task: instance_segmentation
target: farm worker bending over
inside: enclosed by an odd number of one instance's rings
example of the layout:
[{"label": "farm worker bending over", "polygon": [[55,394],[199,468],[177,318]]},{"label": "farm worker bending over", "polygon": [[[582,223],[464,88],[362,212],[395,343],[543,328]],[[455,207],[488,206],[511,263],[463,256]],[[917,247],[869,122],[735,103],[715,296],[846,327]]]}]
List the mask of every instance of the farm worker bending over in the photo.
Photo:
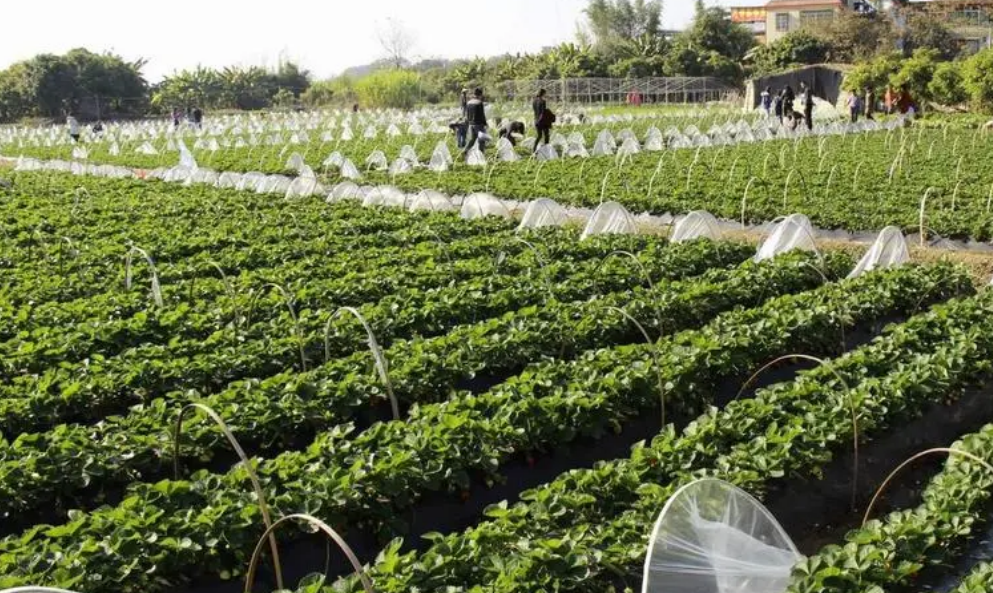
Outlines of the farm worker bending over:
[{"label": "farm worker bending over", "polygon": [[67,115],[66,124],[68,128],[69,135],[74,142],[78,143],[80,139],[80,125],[76,118],[71,115]]},{"label": "farm worker bending over", "polygon": [[548,109],[545,97],[546,93],[545,89],[540,89],[532,104],[535,120],[535,127],[537,131],[537,136],[533,151],[537,152],[539,146],[543,141],[546,145],[550,143],[550,131],[555,120],[555,115]]},{"label": "farm worker bending over", "polygon": [[480,139],[480,135],[485,133],[487,127],[487,123],[483,98],[483,90],[480,88],[476,88],[473,93],[473,97],[466,103],[466,122],[468,126],[469,140],[463,152],[463,158],[466,158],[469,152],[479,140],[480,150],[485,150],[485,139]]},{"label": "farm worker bending over", "polygon": [[518,140],[524,136],[525,132],[525,127],[524,122],[508,120],[502,122],[498,120],[497,124],[499,128],[499,138],[507,138],[512,145],[516,146]]}]

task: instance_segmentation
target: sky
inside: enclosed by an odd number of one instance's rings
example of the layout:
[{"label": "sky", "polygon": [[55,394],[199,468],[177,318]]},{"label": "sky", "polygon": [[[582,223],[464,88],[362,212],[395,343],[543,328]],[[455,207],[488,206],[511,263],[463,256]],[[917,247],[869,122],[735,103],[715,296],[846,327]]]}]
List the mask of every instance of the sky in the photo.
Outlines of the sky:
[{"label": "sky", "polygon": [[[148,3],[131,0],[91,0],[87,3],[65,0],[45,0],[43,7],[18,0],[3,3],[3,30],[0,34],[0,69],[40,53],[62,53],[75,47],[118,53],[128,60],[143,58],[149,61],[143,72],[151,83],[175,71],[198,66],[256,65],[273,66],[283,58],[298,62],[319,78],[330,77],[351,66],[369,63],[385,56],[378,33],[386,29],[389,19],[399,22],[414,35],[413,58],[457,58],[533,51],[576,38],[577,24],[587,0],[279,0],[176,0]],[[692,17],[694,0],[664,0],[664,27],[676,29],[685,26]],[[708,4],[730,4],[729,0],[708,0]]]}]

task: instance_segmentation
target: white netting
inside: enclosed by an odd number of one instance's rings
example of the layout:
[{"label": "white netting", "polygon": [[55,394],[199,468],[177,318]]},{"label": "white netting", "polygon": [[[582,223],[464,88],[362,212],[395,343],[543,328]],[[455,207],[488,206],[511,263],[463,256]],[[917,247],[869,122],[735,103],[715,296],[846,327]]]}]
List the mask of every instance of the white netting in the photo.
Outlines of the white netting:
[{"label": "white netting", "polygon": [[793,214],[777,224],[769,238],[764,242],[754,259],[758,262],[772,258],[783,253],[797,249],[817,252],[813,234],[813,228],[808,218],[801,214]]},{"label": "white netting", "polygon": [[363,177],[357,168],[349,159],[345,159],[341,165],[340,172],[343,178],[351,180],[357,180]]},{"label": "white netting", "polygon": [[499,199],[489,194],[477,193],[466,197],[463,201],[460,213],[461,218],[469,220],[480,218],[487,216],[497,216],[509,219],[511,215],[510,211],[506,205]]},{"label": "white netting", "polygon": [[236,189],[241,190],[256,191],[259,184],[263,182],[266,176],[260,172],[248,172],[241,176],[240,180],[236,183]]},{"label": "white netting", "polygon": [[306,197],[322,193],[325,191],[321,188],[316,178],[310,177],[298,177],[292,181],[287,189],[285,196],[287,199],[301,197]]},{"label": "white netting", "polygon": [[560,205],[553,200],[546,198],[540,198],[529,203],[518,227],[518,231],[529,228],[539,228],[551,226],[560,226],[566,222],[568,217],[566,210]]},{"label": "white netting", "polygon": [[514,162],[519,160],[520,158],[513,148],[509,146],[503,146],[498,149],[497,154],[498,159],[502,162]]},{"label": "white netting", "polygon": [[581,236],[581,240],[594,235],[611,234],[636,234],[638,230],[633,216],[618,202],[611,201],[601,204],[594,212],[590,218]]},{"label": "white netting", "polygon": [[108,153],[113,156],[119,156],[121,152],[120,147],[117,142],[112,142],[108,150]]},{"label": "white netting", "polygon": [[535,153],[536,160],[541,161],[558,160],[558,155],[554,146],[550,144],[544,144]]},{"label": "white netting", "polygon": [[[383,186],[370,189],[365,195],[362,202],[364,206],[404,207],[407,199],[406,195],[399,189],[391,186]],[[358,190],[357,185],[355,190],[348,189],[348,193],[351,194]]]},{"label": "white netting", "polygon": [[135,151],[136,153],[146,155],[157,155],[158,151],[153,147],[151,143],[146,141],[138,147]]},{"label": "white netting", "polygon": [[618,150],[618,154],[624,156],[622,155],[630,156],[638,154],[641,152],[641,147],[636,138],[630,136],[625,138],[622,144]]},{"label": "white netting", "polygon": [[420,164],[419,158],[415,150],[412,146],[408,145],[404,145],[400,151],[399,157],[409,162],[414,165]]},{"label": "white netting", "polygon": [[339,167],[343,164],[344,160],[344,156],[338,151],[334,151],[322,162],[322,166],[329,168],[332,167]]},{"label": "white netting", "polygon": [[589,153],[582,143],[570,142],[563,153],[563,157],[576,158],[589,158]]},{"label": "white netting", "polygon": [[485,156],[476,144],[469,152],[466,159],[466,162],[469,166],[484,167],[488,164]]},{"label": "white netting", "polygon": [[412,199],[408,208],[410,212],[419,211],[451,211],[457,209],[451,199],[441,193],[434,190],[424,190]]},{"label": "white netting", "polygon": [[896,267],[910,261],[909,249],[905,238],[902,232],[898,227],[891,226],[883,229],[872,246],[848,277],[852,279],[872,270]]},{"label": "white netting", "polygon": [[705,211],[700,210],[691,212],[677,222],[670,240],[674,243],[683,242],[699,238],[705,238],[717,240],[721,238],[723,234],[718,221],[713,215]]},{"label": "white netting", "polygon": [[88,150],[84,147],[78,146],[73,148],[72,153],[72,159],[85,160],[88,158]]},{"label": "white netting", "polygon": [[667,502],[654,526],[644,567],[642,593],[783,593],[789,585],[792,568],[802,557],[789,537],[768,510],[749,494],[728,483],[713,479],[702,479],[679,489]]},{"label": "white netting", "polygon": [[374,150],[367,158],[365,162],[367,168],[371,170],[382,171],[387,170],[389,163],[387,157],[383,151],[379,150]]},{"label": "white netting", "polygon": [[192,154],[186,146],[182,139],[177,142],[180,155],[179,167],[195,171],[198,167],[198,165]]},{"label": "white netting", "polygon": [[271,193],[274,194],[281,194],[285,195],[293,181],[289,178],[281,175],[272,175],[266,177],[263,181],[258,184],[256,191],[259,194]]},{"label": "white netting", "polygon": [[328,196],[326,201],[330,203],[347,200],[363,199],[364,195],[360,187],[356,184],[350,181],[346,181],[333,186]]},{"label": "white netting", "polygon": [[219,188],[237,188],[243,177],[241,174],[232,172],[223,172],[218,179],[217,186]]}]

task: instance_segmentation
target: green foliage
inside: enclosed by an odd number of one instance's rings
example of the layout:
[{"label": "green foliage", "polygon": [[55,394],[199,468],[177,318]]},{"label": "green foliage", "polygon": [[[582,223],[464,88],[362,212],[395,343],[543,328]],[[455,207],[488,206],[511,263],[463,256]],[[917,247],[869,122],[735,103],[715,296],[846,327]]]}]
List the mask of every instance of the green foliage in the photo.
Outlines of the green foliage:
[{"label": "green foliage", "polygon": [[968,98],[963,82],[962,67],[961,63],[946,62],[937,65],[934,71],[932,80],[928,85],[928,92],[932,100],[942,105],[952,106],[964,103]]},{"label": "green foliage", "polygon": [[78,113],[81,109],[95,113],[98,101],[102,111],[106,110],[103,101],[109,98],[127,99],[112,106],[118,113],[140,113],[145,108],[148,86],[141,73],[145,61],[128,62],[115,54],[96,54],[84,49],[74,49],[63,55],[43,54],[22,62],[16,63],[0,73],[0,121],[12,121],[25,117],[60,117],[66,112]]},{"label": "green foliage", "polygon": [[419,103],[421,96],[421,86],[420,75],[415,72],[404,70],[379,70],[357,81],[354,86],[358,100],[363,106],[372,107],[410,108]]},{"label": "green foliage", "polygon": [[867,16],[844,10],[829,23],[819,35],[830,49],[827,56],[827,61],[842,63],[857,63],[872,59],[881,54],[892,51],[896,44],[896,33],[891,20],[882,16]]},{"label": "green foliage", "polygon": [[960,53],[962,48],[961,40],[937,17],[924,11],[912,11],[907,20],[906,29],[904,36],[905,51],[914,51],[918,49],[931,49],[937,51],[941,59],[946,60],[952,59]]},{"label": "green foliage", "polygon": [[771,43],[757,47],[750,54],[755,70],[759,73],[773,73],[796,66],[817,64],[825,62],[831,48],[822,38],[806,30],[793,31]]},{"label": "green foliage", "polygon": [[630,40],[645,36],[650,37],[658,37],[661,33],[662,2],[658,0],[590,0],[584,11],[590,31],[598,48],[608,50],[626,43]]},{"label": "green foliage", "polygon": [[899,53],[893,52],[881,56],[871,61],[866,61],[859,64],[846,75],[843,85],[844,90],[851,92],[859,92],[869,87],[876,91],[878,96],[882,96],[882,94],[891,83],[891,79],[901,69],[902,57]]},{"label": "green foliage", "polygon": [[162,111],[194,105],[216,109],[229,108],[247,110],[263,109],[274,105],[277,94],[285,104],[290,94],[294,99],[300,97],[310,87],[309,74],[291,62],[283,62],[275,70],[269,71],[256,66],[240,67],[228,67],[218,70],[199,66],[192,70],[185,70],[167,77],[152,90],[152,105]]},{"label": "green foliage", "polygon": [[993,49],[988,48],[979,52],[968,59],[963,63],[962,72],[963,86],[968,95],[973,107],[978,110],[989,113],[993,111]]},{"label": "green foliage", "polygon": [[905,59],[901,62],[900,67],[890,78],[890,84],[895,88],[908,90],[916,101],[927,101],[931,100],[930,87],[937,65],[937,61],[940,57],[940,52],[933,49],[916,49],[910,58]]}]

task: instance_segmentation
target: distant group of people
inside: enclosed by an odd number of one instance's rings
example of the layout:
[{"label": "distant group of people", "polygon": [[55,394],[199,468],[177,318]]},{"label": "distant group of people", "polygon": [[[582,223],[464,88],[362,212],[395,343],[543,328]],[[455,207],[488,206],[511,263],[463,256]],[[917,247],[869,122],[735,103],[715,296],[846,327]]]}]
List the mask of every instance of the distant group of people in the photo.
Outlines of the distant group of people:
[{"label": "distant group of people", "polygon": [[[82,127],[76,117],[74,117],[71,113],[66,115],[66,126],[71,140],[75,143],[80,143]],[[98,136],[102,135],[104,128],[102,121],[99,120],[94,123],[91,129],[94,136]]]},{"label": "distant group of people", "polygon": [[[203,111],[198,107],[187,107],[185,111],[185,120],[191,128],[202,129],[203,115]],[[172,118],[174,127],[178,128],[184,119],[183,112],[178,108],[174,108],[172,111]]]},{"label": "distant group of people", "polygon": [[792,86],[787,85],[773,96],[771,87],[767,87],[761,94],[762,106],[768,116],[775,115],[779,121],[791,129],[794,129],[804,123],[809,131],[813,129],[814,92],[805,82],[800,82],[800,100],[803,112],[798,112],[794,108],[798,98]]},{"label": "distant group of people", "polygon": [[[478,145],[480,150],[484,150],[491,139],[488,133],[488,122],[486,116],[483,88],[475,88],[470,96],[468,89],[463,89],[460,96],[460,105],[461,117],[449,126],[455,132],[457,145],[462,150],[463,158],[467,157],[472,148]],[[552,110],[548,108],[545,89],[540,89],[531,104],[534,116],[534,125],[537,135],[533,149],[536,153],[541,145],[550,143],[551,130],[557,118]],[[497,118],[498,136],[506,139],[514,146],[527,134],[524,122],[509,120],[505,121]]]}]

